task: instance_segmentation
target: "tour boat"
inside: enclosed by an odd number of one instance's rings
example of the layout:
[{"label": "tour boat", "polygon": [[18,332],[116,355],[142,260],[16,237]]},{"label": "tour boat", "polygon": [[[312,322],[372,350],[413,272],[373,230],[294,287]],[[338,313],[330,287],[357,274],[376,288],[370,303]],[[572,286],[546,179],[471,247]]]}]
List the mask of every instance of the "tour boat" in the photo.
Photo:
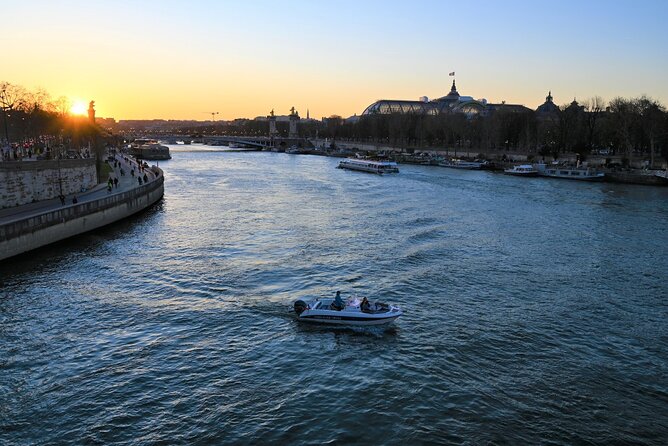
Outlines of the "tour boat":
[{"label": "tour boat", "polygon": [[476,170],[481,169],[483,165],[483,162],[475,161],[466,161],[459,159],[452,159],[445,161],[441,162],[440,161],[438,165],[442,167],[455,168],[459,169]]},{"label": "tour boat", "polygon": [[538,171],[533,165],[527,164],[525,165],[520,165],[514,166],[510,169],[504,169],[504,173],[508,175],[521,176],[538,176]]},{"label": "tour boat", "polygon": [[171,157],[168,147],[160,144],[154,140],[136,139],[130,146],[130,154],[138,158],[148,160],[169,160]]},{"label": "tour boat", "polygon": [[338,168],[354,170],[367,172],[380,174],[387,173],[398,173],[399,171],[398,166],[396,162],[382,161],[375,161],[363,159],[357,159],[347,158],[339,162]]},{"label": "tour boat", "polygon": [[548,166],[542,163],[537,165],[538,175],[541,176],[555,178],[569,179],[585,181],[601,181],[605,178],[605,173],[597,171],[596,169],[588,167],[572,167],[553,165]]},{"label": "tour boat", "polygon": [[369,308],[363,311],[361,308],[361,301],[357,298],[349,298],[341,310],[332,308],[333,298],[318,298],[307,302],[299,300],[294,303],[294,310],[299,321],[338,325],[371,326],[389,324],[395,320],[403,314],[402,310],[397,306],[376,302],[371,302]]}]

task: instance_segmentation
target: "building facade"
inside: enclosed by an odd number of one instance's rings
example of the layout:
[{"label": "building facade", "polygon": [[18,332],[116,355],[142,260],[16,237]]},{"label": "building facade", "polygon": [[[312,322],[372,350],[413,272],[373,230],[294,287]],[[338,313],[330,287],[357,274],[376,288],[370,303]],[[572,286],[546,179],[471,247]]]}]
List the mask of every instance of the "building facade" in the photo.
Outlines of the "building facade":
[{"label": "building facade", "polygon": [[503,109],[514,112],[527,111],[532,111],[523,105],[499,103],[501,104],[488,103],[487,99],[475,99],[470,96],[461,96],[457,90],[454,79],[450,91],[446,96],[431,100],[424,96],[417,101],[403,100],[380,100],[375,102],[367,107],[362,114],[362,116],[378,115],[385,115],[397,113],[402,114],[414,114],[437,115],[448,113],[461,113],[471,117],[478,115],[485,115]]}]

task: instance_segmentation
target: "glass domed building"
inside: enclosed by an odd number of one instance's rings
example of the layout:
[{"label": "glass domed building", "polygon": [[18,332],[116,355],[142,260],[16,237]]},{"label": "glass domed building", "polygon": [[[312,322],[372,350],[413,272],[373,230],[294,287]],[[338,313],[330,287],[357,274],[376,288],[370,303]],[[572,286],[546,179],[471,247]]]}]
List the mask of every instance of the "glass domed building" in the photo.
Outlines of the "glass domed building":
[{"label": "glass domed building", "polygon": [[480,114],[486,114],[489,110],[489,105],[485,99],[476,100],[469,96],[462,96],[458,93],[454,79],[452,85],[450,92],[445,96],[430,101],[427,97],[422,97],[419,101],[401,100],[380,100],[368,106],[361,115],[364,116],[372,115],[405,114],[416,114],[437,115],[445,113],[462,113],[468,116],[474,116]]}]

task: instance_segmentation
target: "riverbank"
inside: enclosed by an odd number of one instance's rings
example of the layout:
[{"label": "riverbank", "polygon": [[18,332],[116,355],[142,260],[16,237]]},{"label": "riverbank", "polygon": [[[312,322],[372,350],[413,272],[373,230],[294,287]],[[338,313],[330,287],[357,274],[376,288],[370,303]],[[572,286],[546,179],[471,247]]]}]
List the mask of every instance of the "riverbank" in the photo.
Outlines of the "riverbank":
[{"label": "riverbank", "polygon": [[325,140],[310,140],[314,148],[301,150],[303,154],[310,154],[337,157],[346,157],[360,155],[374,157],[376,156],[403,164],[428,165],[438,165],[445,160],[458,159],[487,161],[482,169],[500,172],[519,164],[531,164],[539,160],[546,163],[558,162],[560,166],[568,166],[572,167],[578,165],[595,168],[605,174],[604,181],[614,183],[659,186],[668,186],[668,166],[665,162],[660,169],[648,169],[646,160],[642,156],[629,161],[629,167],[621,167],[624,161],[622,155],[613,156],[591,155],[584,162],[580,163],[577,154],[562,155],[557,161],[551,157],[543,157],[537,158],[531,155],[513,153],[502,151],[493,151],[489,153],[482,153],[478,151],[444,150],[429,149],[409,151],[400,148],[348,142],[336,142],[336,148],[328,147]]},{"label": "riverbank", "polygon": [[105,185],[100,185],[82,194],[72,194],[65,197],[64,203],[59,199],[55,199],[32,203],[0,211],[0,261],[67,238],[113,223],[145,209],[159,200],[164,195],[164,178],[161,170],[155,166],[144,170],[147,181],[140,184],[136,176],[130,174],[131,170],[139,173],[139,165],[134,161],[118,156],[116,168],[112,167],[115,178],[119,179],[118,183],[110,192]]}]

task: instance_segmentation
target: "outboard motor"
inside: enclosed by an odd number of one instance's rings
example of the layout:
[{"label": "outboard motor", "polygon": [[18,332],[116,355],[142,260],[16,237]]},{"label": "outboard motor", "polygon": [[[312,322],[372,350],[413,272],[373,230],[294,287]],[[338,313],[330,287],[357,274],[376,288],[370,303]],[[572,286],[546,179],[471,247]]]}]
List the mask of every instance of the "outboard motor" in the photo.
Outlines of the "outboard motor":
[{"label": "outboard motor", "polygon": [[294,303],[294,311],[295,311],[297,315],[299,315],[308,308],[308,307],[307,303],[301,300],[299,300]]}]

